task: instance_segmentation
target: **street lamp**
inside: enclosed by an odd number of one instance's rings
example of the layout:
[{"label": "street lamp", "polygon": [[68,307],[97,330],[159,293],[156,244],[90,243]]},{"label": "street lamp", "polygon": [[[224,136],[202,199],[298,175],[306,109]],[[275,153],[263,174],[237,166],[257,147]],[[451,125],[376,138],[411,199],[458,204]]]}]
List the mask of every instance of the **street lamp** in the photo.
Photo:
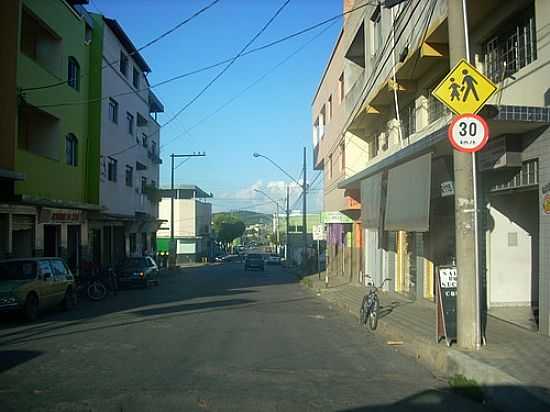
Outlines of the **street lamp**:
[{"label": "street lamp", "polygon": [[[303,240],[304,253],[303,260],[303,264],[304,272],[306,267],[307,247],[307,185],[306,181],[307,179],[306,156],[306,146],[303,149],[303,179],[302,183],[301,183],[269,157],[264,155],[257,152],[253,152],[253,157],[257,158],[260,157],[264,158],[267,160],[287,176],[293,181],[300,187],[302,188],[303,206],[303,212],[302,210],[303,218],[303,226],[302,230]],[[288,234],[287,236],[287,244],[288,242]]]},{"label": "street lamp", "polygon": [[280,242],[279,235],[279,203],[265,192],[261,190],[257,189],[254,189],[254,191],[263,195],[273,202],[274,202],[275,206],[276,206],[275,223],[276,246],[276,251],[278,255],[279,253],[279,246]]}]

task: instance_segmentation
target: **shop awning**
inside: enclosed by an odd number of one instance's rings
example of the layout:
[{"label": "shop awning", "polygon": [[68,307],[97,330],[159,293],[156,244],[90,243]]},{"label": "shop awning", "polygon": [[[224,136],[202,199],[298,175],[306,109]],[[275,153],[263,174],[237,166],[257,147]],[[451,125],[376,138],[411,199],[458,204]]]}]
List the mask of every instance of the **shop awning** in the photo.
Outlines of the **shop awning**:
[{"label": "shop awning", "polygon": [[360,185],[361,195],[361,217],[364,228],[378,228],[380,223],[382,188],[382,172],[362,180]]},{"label": "shop awning", "polygon": [[384,229],[390,231],[396,231],[425,232],[429,230],[429,222],[431,179],[431,154],[429,153],[389,170],[388,175]]}]

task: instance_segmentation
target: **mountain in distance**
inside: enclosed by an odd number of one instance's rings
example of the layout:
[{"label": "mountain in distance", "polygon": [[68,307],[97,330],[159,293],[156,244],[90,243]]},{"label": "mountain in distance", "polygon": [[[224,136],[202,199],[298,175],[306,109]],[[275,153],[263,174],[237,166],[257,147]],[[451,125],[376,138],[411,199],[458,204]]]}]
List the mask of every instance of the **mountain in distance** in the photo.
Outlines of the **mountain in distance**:
[{"label": "mountain in distance", "polygon": [[218,215],[226,214],[231,215],[241,220],[247,226],[258,224],[264,224],[271,225],[273,221],[273,216],[270,214],[261,213],[252,211],[248,211],[242,210],[244,211],[224,212],[213,213],[213,219]]}]

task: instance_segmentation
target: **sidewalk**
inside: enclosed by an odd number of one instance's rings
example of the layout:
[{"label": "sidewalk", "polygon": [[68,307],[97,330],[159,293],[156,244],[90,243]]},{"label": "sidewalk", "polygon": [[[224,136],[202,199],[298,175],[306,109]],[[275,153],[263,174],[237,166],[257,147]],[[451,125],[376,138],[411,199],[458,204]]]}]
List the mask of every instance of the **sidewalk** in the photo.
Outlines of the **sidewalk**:
[{"label": "sidewalk", "polygon": [[[449,349],[443,341],[437,345],[435,335],[435,309],[432,303],[424,300],[412,301],[393,293],[381,293],[381,311],[378,328],[375,333],[391,340],[404,342],[398,348],[438,373],[448,377],[459,374],[476,381],[483,386],[504,386],[525,387],[528,392],[521,390],[514,394],[512,404],[500,405],[509,410],[533,410],[543,402],[546,403],[545,409],[550,410],[550,338],[495,318],[487,317],[487,345],[477,352],[467,352],[459,350],[455,344]],[[358,317],[360,304],[367,289],[355,283],[349,283],[343,277],[332,277],[329,289],[325,288],[324,279],[320,280],[316,274],[305,278],[303,283],[319,293],[322,298]]]}]

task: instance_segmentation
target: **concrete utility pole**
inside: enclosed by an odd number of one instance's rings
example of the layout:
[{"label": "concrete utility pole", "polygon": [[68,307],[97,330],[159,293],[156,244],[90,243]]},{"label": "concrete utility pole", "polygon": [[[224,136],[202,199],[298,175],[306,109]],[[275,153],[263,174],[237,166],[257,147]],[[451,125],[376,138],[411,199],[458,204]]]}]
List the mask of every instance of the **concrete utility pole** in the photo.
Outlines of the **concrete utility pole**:
[{"label": "concrete utility pole", "polygon": [[[457,338],[459,346],[465,349],[472,350],[478,349],[480,345],[480,322],[478,314],[479,301],[478,296],[476,271],[476,236],[477,232],[475,214],[477,208],[475,192],[475,177],[473,171],[475,157],[470,154],[453,150],[455,194],[455,224],[457,275]],[[468,30],[467,25],[466,0],[448,0],[448,20],[450,59],[450,67],[455,66],[461,58],[469,59]]]},{"label": "concrete utility pole", "polygon": [[306,270],[307,254],[307,194],[307,180],[306,176],[307,172],[306,157],[306,146],[303,149],[303,213],[303,217],[302,221],[303,225],[303,243],[304,251],[303,262],[304,276],[306,275],[305,270]]},{"label": "concrete utility pole", "polygon": [[175,177],[175,168],[174,164],[175,158],[203,157],[207,155],[203,152],[202,153],[184,154],[175,154],[173,153],[170,155],[171,159],[171,182],[170,197],[171,201],[170,224],[170,251],[169,249],[170,261],[169,266],[173,268],[176,264],[176,251],[177,249],[175,243],[174,230],[174,215]]},{"label": "concrete utility pole", "polygon": [[289,216],[290,212],[289,207],[289,187],[287,184],[286,201],[286,235],[285,256],[285,263],[288,267],[289,251]]}]

